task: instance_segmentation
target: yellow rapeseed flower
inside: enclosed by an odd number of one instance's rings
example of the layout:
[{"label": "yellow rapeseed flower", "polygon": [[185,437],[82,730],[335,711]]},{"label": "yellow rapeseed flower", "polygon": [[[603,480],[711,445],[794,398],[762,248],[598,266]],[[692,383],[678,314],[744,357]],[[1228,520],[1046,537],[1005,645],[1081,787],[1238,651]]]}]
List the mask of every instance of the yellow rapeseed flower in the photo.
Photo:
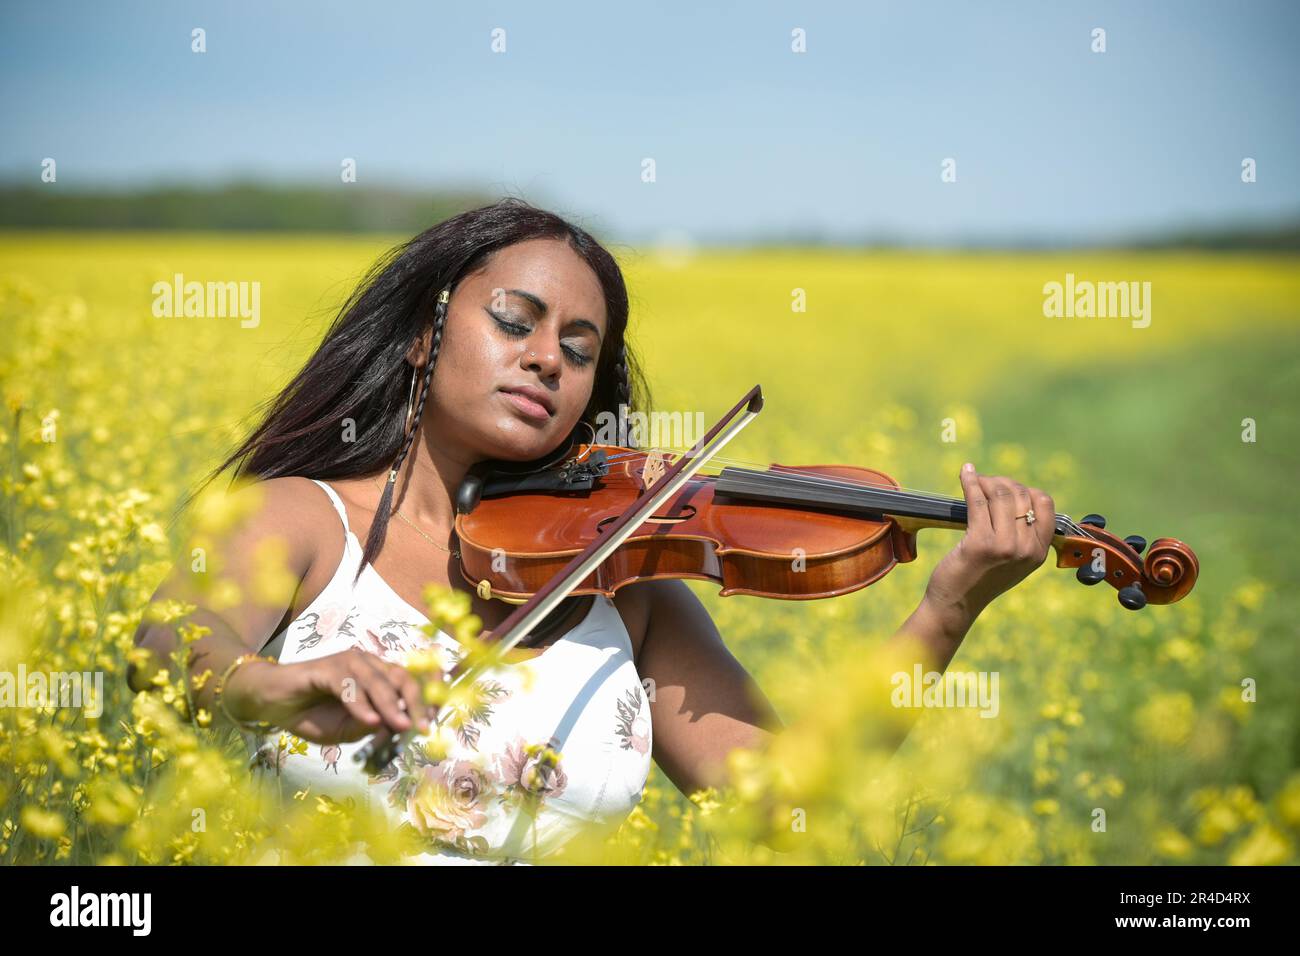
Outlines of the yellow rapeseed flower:
[{"label": "yellow rapeseed flower", "polygon": [[65,820],[59,813],[41,808],[33,805],[23,807],[20,818],[22,828],[36,837],[44,839],[59,839],[66,831],[67,825]]},{"label": "yellow rapeseed flower", "polygon": [[1189,693],[1178,691],[1157,694],[1147,703],[1140,708],[1136,716],[1138,728],[1145,738],[1157,744],[1168,747],[1178,747],[1186,743],[1192,732],[1195,715],[1195,702]]},{"label": "yellow rapeseed flower", "polygon": [[1177,860],[1187,859],[1194,851],[1194,846],[1188,838],[1174,828],[1164,827],[1156,832],[1154,839],[1154,849],[1162,856]]},{"label": "yellow rapeseed flower", "polygon": [[1281,819],[1286,825],[1296,829],[1300,829],[1300,772],[1295,772],[1288,777],[1284,785],[1275,798],[1275,805]]},{"label": "yellow rapeseed flower", "polygon": [[1229,865],[1240,866],[1271,865],[1280,865],[1287,862],[1292,856],[1293,848],[1292,844],[1285,834],[1270,824],[1264,823],[1258,826],[1239,844],[1234,848],[1228,859]]}]

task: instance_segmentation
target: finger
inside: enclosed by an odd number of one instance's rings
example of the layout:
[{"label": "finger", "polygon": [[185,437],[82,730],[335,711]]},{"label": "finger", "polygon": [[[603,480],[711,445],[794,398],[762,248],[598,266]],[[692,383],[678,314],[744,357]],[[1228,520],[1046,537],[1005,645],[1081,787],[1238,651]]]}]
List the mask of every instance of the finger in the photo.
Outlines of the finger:
[{"label": "finger", "polygon": [[343,652],[338,654],[333,674],[325,689],[334,696],[355,719],[371,729],[383,723],[383,718],[365,690],[365,681],[363,671],[365,664],[357,656],[360,652]]},{"label": "finger", "polygon": [[977,473],[972,464],[965,463],[959,474],[966,503],[968,533],[976,537],[991,536],[992,530],[988,507],[987,497],[984,493]]},{"label": "finger", "polygon": [[1021,483],[1008,479],[1008,483],[1012,489],[1014,500],[1014,511],[1013,518],[1016,528],[1017,556],[1028,557],[1036,553],[1039,545],[1039,535],[1036,529],[1037,515],[1035,514],[1035,525],[1031,525],[1028,520],[1028,513],[1033,508],[1029,489]]},{"label": "finger", "polygon": [[373,705],[379,712],[387,725],[398,731],[408,730],[412,725],[412,720],[401,705],[400,697],[389,676],[386,663],[374,655],[361,651],[361,656],[365,659],[366,677],[364,688]]},{"label": "finger", "polygon": [[1045,557],[1051,546],[1056,530],[1056,514],[1054,510],[1054,502],[1050,495],[1038,488],[1030,488],[1030,494],[1036,519],[1034,529],[1038,537],[1041,553]]},{"label": "finger", "polygon": [[[340,654],[343,673],[338,681],[338,697],[346,708],[355,714],[371,728],[379,726],[390,726],[394,711],[386,707],[381,687],[372,663],[373,655],[355,648]],[[343,696],[344,689],[351,689],[347,696]]]},{"label": "finger", "polygon": [[1017,535],[1014,525],[1015,507],[1014,491],[1008,479],[998,476],[981,476],[980,483],[989,502],[989,512],[994,538],[1009,548],[1014,548]]},{"label": "finger", "polygon": [[413,675],[404,667],[394,662],[381,662],[389,682],[397,696],[399,705],[403,711],[418,727],[422,733],[428,733],[428,706],[423,703],[421,687]]}]

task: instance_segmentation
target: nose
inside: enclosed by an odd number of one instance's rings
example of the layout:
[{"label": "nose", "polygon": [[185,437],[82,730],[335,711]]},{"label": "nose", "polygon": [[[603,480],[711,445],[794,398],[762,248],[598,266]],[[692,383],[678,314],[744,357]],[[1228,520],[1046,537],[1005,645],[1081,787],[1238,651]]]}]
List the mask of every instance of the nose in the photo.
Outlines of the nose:
[{"label": "nose", "polygon": [[556,336],[539,331],[525,340],[521,354],[521,367],[535,373],[544,380],[558,375],[562,364],[560,360],[560,345]]}]

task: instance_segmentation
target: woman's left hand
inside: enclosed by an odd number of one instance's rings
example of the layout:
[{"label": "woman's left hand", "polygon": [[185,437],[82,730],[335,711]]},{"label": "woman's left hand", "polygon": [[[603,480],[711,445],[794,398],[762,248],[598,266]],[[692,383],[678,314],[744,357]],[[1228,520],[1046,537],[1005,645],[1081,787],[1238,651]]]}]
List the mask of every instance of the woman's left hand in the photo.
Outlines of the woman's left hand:
[{"label": "woman's left hand", "polygon": [[[979,475],[969,463],[960,472],[968,514],[967,530],[957,546],[939,562],[932,574],[925,598],[949,630],[962,633],[989,602],[1027,577],[1045,559],[1055,532],[1054,500],[1040,489],[1028,487],[1007,477]],[[1035,520],[1031,526],[1022,516],[1032,509]]]}]

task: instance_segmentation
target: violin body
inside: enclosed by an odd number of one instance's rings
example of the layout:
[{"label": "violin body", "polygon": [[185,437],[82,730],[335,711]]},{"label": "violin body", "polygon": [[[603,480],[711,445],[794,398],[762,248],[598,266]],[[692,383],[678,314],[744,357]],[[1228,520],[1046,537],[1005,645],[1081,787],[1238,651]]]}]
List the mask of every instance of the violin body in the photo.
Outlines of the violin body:
[{"label": "violin body", "polygon": [[[800,510],[793,507],[717,497],[711,476],[696,476],[572,593],[613,595],[619,588],[635,581],[674,578],[711,580],[721,585],[723,595],[744,594],[791,599],[827,598],[858,590],[885,575],[899,561],[916,557],[898,523],[849,514]],[[622,457],[591,491],[523,494],[483,499],[472,513],[456,518],[464,577],[473,585],[488,581],[493,598],[520,599],[533,594],[635,500],[646,486],[646,454],[612,446],[591,446]],[[797,471],[870,482],[892,488],[898,487],[889,476],[871,469],[840,466],[820,466]]]},{"label": "violin body", "polygon": [[[904,492],[891,476],[871,468],[840,465],[795,466],[773,465],[761,472],[725,467],[720,475],[694,474],[573,590],[572,594],[613,593],[634,581],[676,578],[711,580],[720,585],[722,596],[743,594],[797,601],[847,594],[876,582],[898,564],[916,559],[916,532],[929,526],[965,530],[964,502]],[[460,545],[462,574],[481,596],[519,603],[545,586],[573,557],[591,544],[663,475],[665,461],[660,453],[605,445],[582,445],[572,458],[525,483],[505,483],[505,493],[494,493],[491,482],[461,492],[455,526]],[[1173,603],[1191,590],[1200,568],[1187,545],[1173,538],[1156,539],[1143,562],[1139,538],[1121,539],[1104,531],[1104,523],[1078,525],[1061,518],[1053,542],[1060,567],[1077,568],[1083,584],[1111,583],[1126,607]],[[575,464],[599,462],[583,472]]]}]

